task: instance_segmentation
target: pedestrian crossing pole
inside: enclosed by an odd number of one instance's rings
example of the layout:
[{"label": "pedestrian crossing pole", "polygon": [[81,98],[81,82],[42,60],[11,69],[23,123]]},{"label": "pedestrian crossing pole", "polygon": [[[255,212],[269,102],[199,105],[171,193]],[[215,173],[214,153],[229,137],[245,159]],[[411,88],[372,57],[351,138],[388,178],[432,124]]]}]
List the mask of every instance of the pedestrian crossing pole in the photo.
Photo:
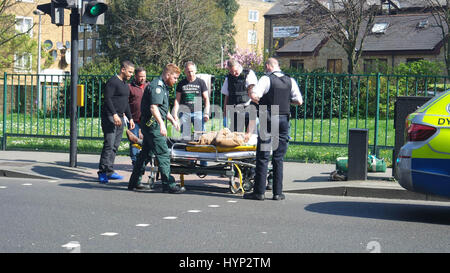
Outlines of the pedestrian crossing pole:
[{"label": "pedestrian crossing pole", "polygon": [[70,105],[70,152],[69,167],[77,167],[77,120],[78,116],[77,109],[77,100],[78,68],[78,30],[80,22],[80,16],[78,7],[75,8],[71,8],[70,22],[71,28],[71,43],[72,47],[71,58],[71,79],[70,94],[71,98]]},{"label": "pedestrian crossing pole", "polygon": [[[78,116],[77,99],[78,75],[78,30],[80,23],[93,25],[104,24],[105,13],[108,9],[108,5],[104,3],[104,0],[100,1],[88,0],[51,0],[51,2],[49,3],[37,5],[37,9],[51,16],[51,23],[60,26],[64,26],[64,9],[70,9],[71,41],[72,46],[71,57],[71,79],[70,94],[71,98],[70,103],[70,150],[69,167],[77,167],[77,120]],[[80,20],[80,9],[82,16]]]}]

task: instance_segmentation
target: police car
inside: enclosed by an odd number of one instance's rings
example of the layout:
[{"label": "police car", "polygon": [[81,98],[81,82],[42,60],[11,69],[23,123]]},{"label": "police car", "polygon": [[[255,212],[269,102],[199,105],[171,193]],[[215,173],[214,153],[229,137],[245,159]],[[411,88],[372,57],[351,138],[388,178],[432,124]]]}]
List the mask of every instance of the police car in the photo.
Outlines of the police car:
[{"label": "police car", "polygon": [[407,190],[429,194],[450,197],[450,89],[433,98],[413,113],[408,116],[406,121],[407,135],[407,142],[400,150],[397,160],[397,173],[399,177],[399,184]]}]

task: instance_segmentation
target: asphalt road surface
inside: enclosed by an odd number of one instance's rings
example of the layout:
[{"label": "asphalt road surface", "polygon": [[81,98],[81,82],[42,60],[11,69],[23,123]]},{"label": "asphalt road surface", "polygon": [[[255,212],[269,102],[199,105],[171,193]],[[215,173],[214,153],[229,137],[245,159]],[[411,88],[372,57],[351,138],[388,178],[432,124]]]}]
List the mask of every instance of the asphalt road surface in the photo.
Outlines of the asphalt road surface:
[{"label": "asphalt road surface", "polygon": [[391,252],[450,252],[450,243],[448,239],[450,220],[450,207],[448,202],[413,201],[298,194],[286,194],[287,199],[283,201],[271,201],[272,194],[267,192],[265,201],[244,200],[240,195],[202,191],[188,191],[181,195],[164,194],[159,190],[144,192],[131,192],[126,189],[126,182],[114,182],[104,186],[94,182],[76,182],[72,183],[34,179],[0,178],[0,252],[5,253],[55,253],[81,252],[122,253],[148,252],[177,253],[183,252],[196,253],[267,253],[342,252],[346,253]]}]

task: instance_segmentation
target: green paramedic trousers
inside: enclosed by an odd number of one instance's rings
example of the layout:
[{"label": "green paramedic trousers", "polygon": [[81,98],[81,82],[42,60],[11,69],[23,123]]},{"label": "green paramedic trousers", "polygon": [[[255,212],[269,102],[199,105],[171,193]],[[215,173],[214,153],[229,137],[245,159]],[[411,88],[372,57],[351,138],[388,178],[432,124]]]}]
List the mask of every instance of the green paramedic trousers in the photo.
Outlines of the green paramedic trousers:
[{"label": "green paramedic trousers", "polygon": [[158,170],[161,175],[162,184],[166,184],[170,185],[176,182],[170,180],[170,153],[167,144],[167,139],[160,134],[160,127],[158,123],[154,121],[150,126],[144,125],[142,129],[141,129],[144,136],[142,150],[139,154],[133,169],[132,175],[131,175],[128,188],[133,188],[137,186],[140,174],[142,174],[145,167],[145,162],[148,156],[154,154],[158,163]]}]

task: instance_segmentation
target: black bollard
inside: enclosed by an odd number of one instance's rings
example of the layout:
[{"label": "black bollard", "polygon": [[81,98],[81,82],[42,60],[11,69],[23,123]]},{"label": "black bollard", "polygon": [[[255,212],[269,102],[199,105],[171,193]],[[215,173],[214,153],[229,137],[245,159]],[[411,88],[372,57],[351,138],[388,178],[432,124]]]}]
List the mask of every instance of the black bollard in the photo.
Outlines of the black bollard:
[{"label": "black bollard", "polygon": [[348,159],[348,167],[347,180],[367,180],[367,174],[368,142],[368,129],[349,129]]}]

